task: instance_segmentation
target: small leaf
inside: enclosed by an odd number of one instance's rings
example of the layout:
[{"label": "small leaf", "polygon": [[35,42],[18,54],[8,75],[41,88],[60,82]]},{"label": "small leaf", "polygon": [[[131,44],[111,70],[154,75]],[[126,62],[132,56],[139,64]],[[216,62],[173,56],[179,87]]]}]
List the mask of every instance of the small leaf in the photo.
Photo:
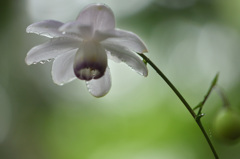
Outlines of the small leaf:
[{"label": "small leaf", "polygon": [[217,73],[212,82],[212,87],[216,85],[217,81],[218,81],[219,73]]}]

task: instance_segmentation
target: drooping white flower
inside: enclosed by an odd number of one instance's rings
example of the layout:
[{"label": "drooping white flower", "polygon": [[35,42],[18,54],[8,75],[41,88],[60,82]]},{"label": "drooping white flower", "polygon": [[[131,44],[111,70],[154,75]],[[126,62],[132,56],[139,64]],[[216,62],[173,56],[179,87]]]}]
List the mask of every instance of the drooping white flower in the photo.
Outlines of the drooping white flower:
[{"label": "drooping white flower", "polygon": [[104,4],[91,4],[83,9],[75,21],[64,23],[53,20],[48,20],[35,23],[26,28],[27,33],[35,33],[52,39],[50,41],[34,47],[29,51],[25,60],[28,65],[53,59],[52,74],[53,81],[57,84],[62,85],[71,81],[77,78],[83,80],[85,80],[89,91],[93,96],[100,97],[108,93],[111,86],[111,81],[110,72],[108,66],[108,59],[114,60],[116,62],[124,62],[138,73],[146,77],[148,73],[146,66],[138,56],[136,53],[142,53],[147,52],[147,48],[141,39],[135,34],[131,32],[115,28],[115,19],[112,10]]}]

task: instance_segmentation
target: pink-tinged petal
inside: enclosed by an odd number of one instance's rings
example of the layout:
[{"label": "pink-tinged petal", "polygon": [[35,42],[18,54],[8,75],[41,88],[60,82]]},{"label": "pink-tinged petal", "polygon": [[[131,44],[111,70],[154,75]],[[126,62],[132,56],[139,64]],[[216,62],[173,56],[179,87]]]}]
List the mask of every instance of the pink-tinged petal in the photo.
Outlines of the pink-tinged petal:
[{"label": "pink-tinged petal", "polygon": [[[139,53],[143,53],[148,52],[146,45],[144,43],[139,36],[131,32],[123,30],[117,29],[113,30],[115,31],[106,32],[106,34],[110,37],[100,43],[103,43],[105,45],[117,45],[122,46],[132,51]],[[104,34],[103,32],[102,34]]]},{"label": "pink-tinged petal", "polygon": [[56,57],[65,53],[71,50],[78,48],[81,42],[75,39],[67,38],[58,38],[56,39],[51,39],[50,41],[40,45],[33,47],[27,54],[25,61],[28,65],[33,64],[35,64],[42,61],[46,61],[47,60],[56,58]]},{"label": "pink-tinged petal", "polygon": [[77,21],[83,26],[93,26],[93,31],[98,30],[102,31],[111,30],[115,28],[115,20],[114,15],[111,9],[107,6],[103,4],[91,4],[86,7],[80,12],[78,18],[77,16]]},{"label": "pink-tinged petal", "polygon": [[106,45],[105,48],[106,48],[108,52],[107,51],[108,58],[116,62],[123,62],[125,63],[131,68],[141,75],[145,76],[145,78],[148,74],[148,70],[146,66],[142,60],[134,53],[130,51],[124,47],[117,45]]},{"label": "pink-tinged petal", "polygon": [[110,72],[109,68],[106,68],[105,75],[98,79],[93,79],[89,81],[86,81],[86,84],[89,91],[93,96],[97,97],[101,97],[107,94],[109,91],[111,87],[111,79]]},{"label": "pink-tinged petal", "polygon": [[79,49],[76,54],[74,64],[74,70],[76,77],[80,78],[79,79],[88,81],[93,79],[97,79],[102,77],[104,73],[107,66],[107,57],[106,52],[102,46],[99,43],[91,41],[83,41]]},{"label": "pink-tinged petal", "polygon": [[55,58],[54,63],[53,61],[52,72],[52,76],[54,83],[59,84],[57,85],[62,85],[66,83],[70,82],[75,79],[76,79],[76,77],[73,70],[73,65],[75,56],[77,49],[76,49],[68,52]]},{"label": "pink-tinged petal", "polygon": [[58,32],[59,27],[63,25],[63,23],[58,21],[52,20],[46,20],[44,21],[39,22],[35,23],[34,23],[28,26],[26,30],[27,33],[34,33],[39,35],[44,36],[51,38],[62,37],[63,35],[59,30]]}]

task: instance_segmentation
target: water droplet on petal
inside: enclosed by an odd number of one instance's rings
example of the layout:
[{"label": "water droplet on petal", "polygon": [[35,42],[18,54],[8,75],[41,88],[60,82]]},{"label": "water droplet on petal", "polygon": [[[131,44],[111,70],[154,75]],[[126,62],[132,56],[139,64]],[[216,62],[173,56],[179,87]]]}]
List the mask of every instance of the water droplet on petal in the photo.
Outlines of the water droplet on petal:
[{"label": "water droplet on petal", "polygon": [[34,65],[38,63],[36,62],[31,63],[34,64]]},{"label": "water droplet on petal", "polygon": [[53,59],[48,59],[47,62],[51,62],[52,60]]},{"label": "water droplet on petal", "polygon": [[43,64],[47,61],[44,60],[39,62],[41,63],[39,64]]},{"label": "water droplet on petal", "polygon": [[142,72],[138,71],[136,72],[142,76],[144,76],[144,74]]}]

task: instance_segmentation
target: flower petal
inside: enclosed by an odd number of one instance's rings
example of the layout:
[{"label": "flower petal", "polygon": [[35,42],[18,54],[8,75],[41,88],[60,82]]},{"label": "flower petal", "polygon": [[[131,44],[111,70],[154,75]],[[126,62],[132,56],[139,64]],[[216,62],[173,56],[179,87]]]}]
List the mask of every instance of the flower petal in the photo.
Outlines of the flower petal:
[{"label": "flower petal", "polygon": [[71,35],[75,35],[74,34],[83,39],[88,40],[86,39],[91,39],[93,35],[93,27],[91,26],[85,26],[80,24],[80,22],[76,21],[72,21],[74,22],[69,22],[63,25],[59,28],[59,31],[63,33],[63,34],[70,33]]},{"label": "flower petal", "polygon": [[62,85],[66,83],[70,82],[75,79],[76,79],[76,77],[73,70],[73,65],[75,56],[77,49],[76,49],[68,52],[55,58],[54,63],[53,61],[52,72],[52,77],[54,82],[59,85]]},{"label": "flower petal", "polygon": [[39,22],[35,23],[34,23],[28,26],[26,30],[27,33],[33,33],[44,36],[51,38],[60,37],[64,36],[63,35],[59,30],[58,32],[58,28],[63,25],[63,23],[58,21],[52,20],[46,20],[44,21]]},{"label": "flower petal", "polygon": [[119,29],[115,29],[114,31],[110,32],[108,32],[108,36],[110,37],[105,40],[101,42],[106,45],[117,45],[125,47],[132,51],[140,53],[148,52],[146,46],[139,36],[131,32]]},{"label": "flower petal", "polygon": [[101,97],[107,94],[109,91],[111,87],[111,79],[110,72],[109,68],[106,68],[105,75],[98,79],[93,79],[89,81],[86,81],[86,84],[89,91],[93,96],[97,97]]},{"label": "flower petal", "polygon": [[56,58],[56,57],[65,53],[68,51],[78,48],[81,42],[75,39],[67,38],[59,38],[55,39],[51,39],[50,41],[40,45],[33,47],[28,53],[26,57],[25,61],[28,65],[33,64],[35,64],[42,61],[47,61],[45,60]]},{"label": "flower petal", "polygon": [[124,62],[130,67],[134,70],[141,75],[145,76],[145,78],[148,74],[148,71],[146,66],[142,60],[134,53],[125,48],[125,47],[117,45],[105,45],[105,47],[108,51],[107,54],[109,59],[110,59],[116,62]]},{"label": "flower petal", "polygon": [[96,30],[102,31],[111,30],[115,28],[115,20],[114,15],[111,9],[107,6],[103,4],[91,4],[86,7],[80,12],[78,18],[77,16],[77,21],[83,26],[93,26],[93,30],[95,31]]},{"label": "flower petal", "polygon": [[79,79],[83,80],[87,80],[97,79],[103,76],[106,68],[107,66],[107,57],[106,52],[102,46],[99,43],[91,41],[83,41],[75,57],[74,66],[74,70],[75,74]]}]

